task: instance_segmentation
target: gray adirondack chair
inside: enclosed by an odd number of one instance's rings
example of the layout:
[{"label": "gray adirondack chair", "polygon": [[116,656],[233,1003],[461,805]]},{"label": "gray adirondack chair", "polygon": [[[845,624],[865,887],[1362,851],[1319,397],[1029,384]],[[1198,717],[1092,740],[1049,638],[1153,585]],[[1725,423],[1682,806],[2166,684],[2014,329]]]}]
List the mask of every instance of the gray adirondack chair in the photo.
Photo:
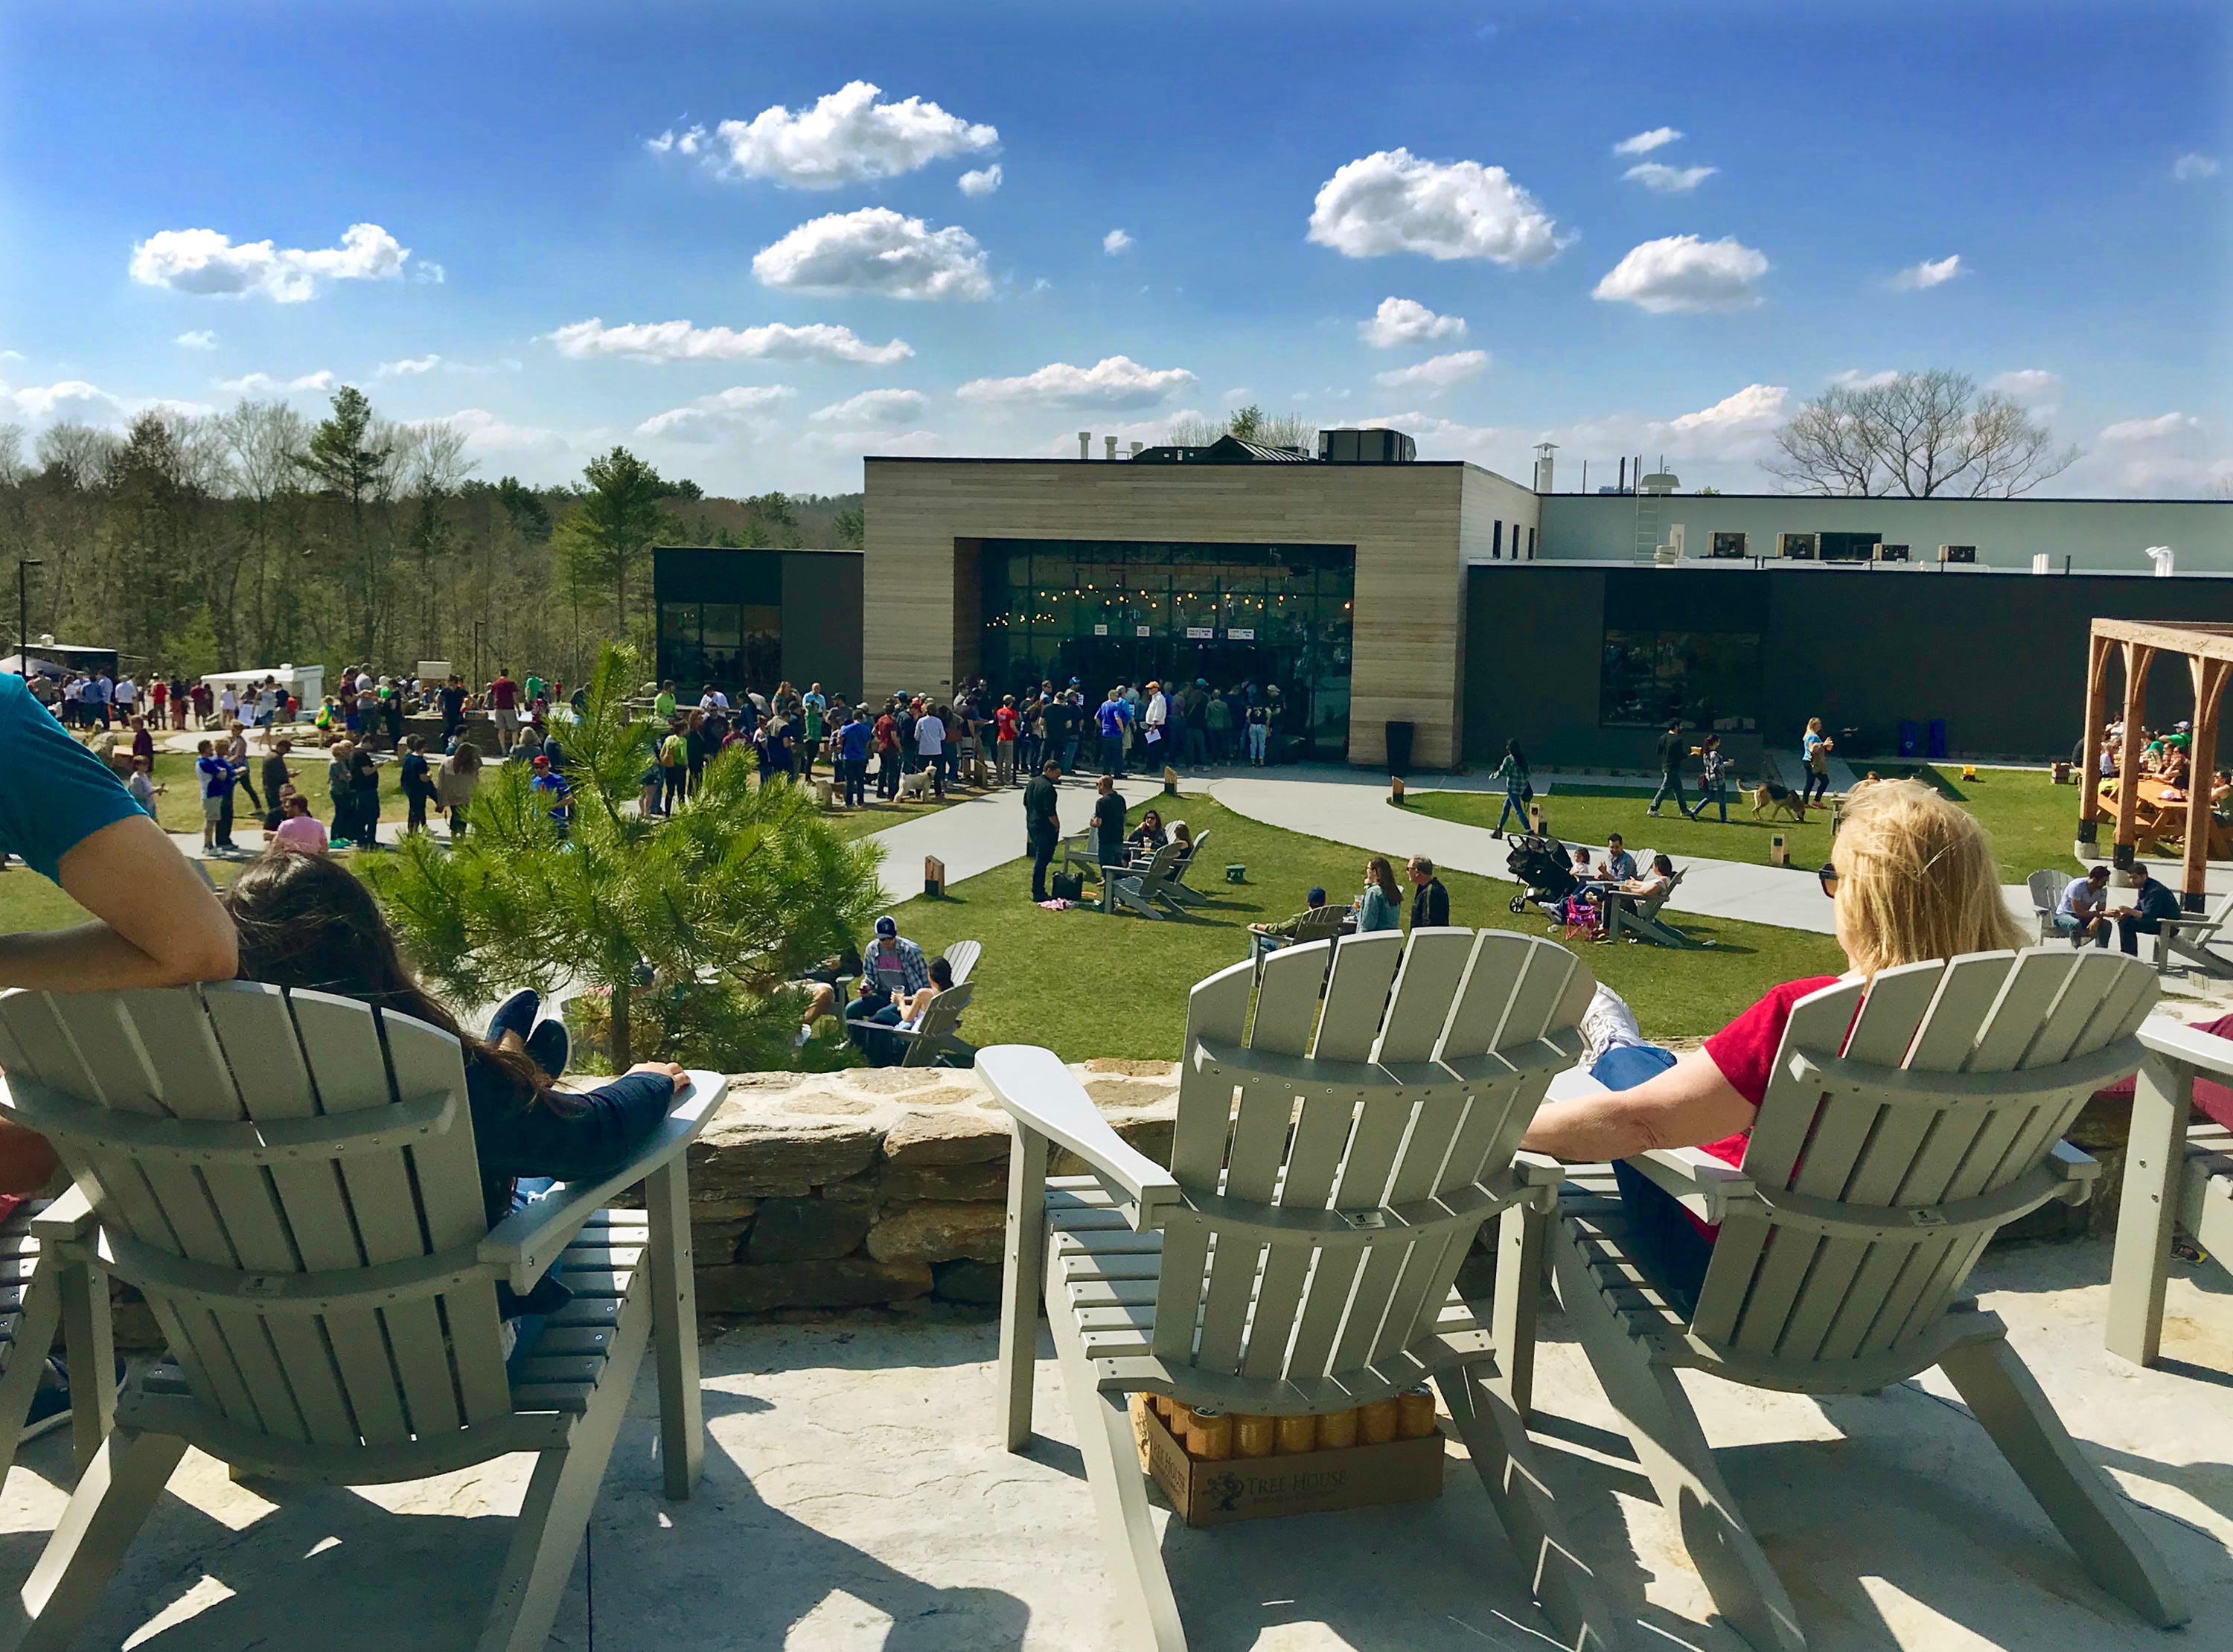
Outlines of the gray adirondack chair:
[{"label": "gray adirondack chair", "polygon": [[[1409,938],[1390,932],[1286,949],[1266,961],[1251,1019],[1252,966],[1234,964],[1192,989],[1170,1169],[1128,1147],[1051,1052],[1015,1044],[980,1051],[977,1068],[1014,1122],[1001,1330],[1001,1430],[1008,1450],[1023,1451],[1032,1433],[1036,1301],[1044,1298],[1125,1625],[1110,1644],[1177,1652],[1185,1638],[1150,1519],[1128,1417],[1128,1394],[1146,1391],[1259,1415],[1334,1413],[1434,1377],[1546,1612],[1569,1648],[1606,1643],[1595,1581],[1570,1551],[1526,1439],[1541,1235],[1559,1172],[1546,1161],[1515,1161],[1515,1149],[1552,1075],[1579,1053],[1578,1023],[1595,986],[1588,970],[1556,945],[1505,932],[1429,928]],[[1477,1230],[1494,1219],[1502,1225],[1492,1330],[1452,1289]],[[1051,1141],[1082,1156],[1090,1175],[1048,1178]]]},{"label": "gray adirondack chair", "polygon": [[949,965],[954,985],[959,986],[967,983],[982,952],[982,944],[973,940],[966,940],[948,945],[942,955]]},{"label": "gray adirondack chair", "polygon": [[928,1004],[917,1027],[898,1026],[875,1029],[895,1042],[902,1053],[898,1064],[903,1067],[934,1066],[947,1061],[957,1066],[968,1067],[978,1053],[975,1046],[960,1038],[956,1031],[962,1012],[973,1000],[973,984],[961,983],[938,993]]},{"label": "gray adirondack chair", "polygon": [[1171,897],[1182,904],[1189,907],[1203,905],[1211,898],[1208,894],[1192,888],[1187,881],[1192,867],[1201,862],[1201,852],[1212,833],[1205,829],[1175,859],[1170,871],[1169,890]]},{"label": "gray adirondack chair", "polygon": [[1684,871],[1677,870],[1657,895],[1637,900],[1633,909],[1623,905],[1623,898],[1609,892],[1601,905],[1605,921],[1604,934],[1606,940],[1616,940],[1625,932],[1656,945],[1679,949],[1698,949],[1702,944],[1660,920],[1661,910],[1684,879]]},{"label": "gray adirondack chair", "polygon": [[[3,1482],[20,1444],[67,1421],[72,1428],[74,1455],[81,1471],[91,1461],[114,1419],[114,1352],[109,1301],[105,1282],[84,1262],[55,1253],[55,1239],[75,1238],[86,1225],[82,1200],[64,1204],[42,1200],[27,1200],[0,1221],[0,1482]],[[68,1349],[72,1381],[71,1411],[28,1430],[25,1422],[58,1332]]]},{"label": "gray adirondack chair", "polygon": [[2233,959],[2213,949],[2216,945],[2233,940],[2233,893],[2230,891],[2206,916],[2198,914],[2162,920],[2155,940],[2154,958],[2159,972],[2184,968],[2217,978],[2233,977]]},{"label": "gray adirondack chair", "polygon": [[1721,1229],[1694,1312],[1685,1320],[1631,1248],[1618,1200],[1566,1200],[1554,1255],[1558,1292],[1578,1337],[1722,1616],[1755,1649],[1796,1652],[1806,1645],[1792,1603],[1735,1506],[1676,1373],[1684,1366],[1753,1387],[1817,1395],[1870,1393],[1938,1365],[2098,1582],[2155,1624],[2171,1627],[2187,1616],[2178,1584],[2106,1477],[2084,1460],[1992,1313],[1949,1311],[1978,1255],[2000,1226],[2051,1199],[2081,1200],[2098,1166],[2059,1140],[2091,1092],[2139,1063],[2133,1033],[2157,996],[2153,973],[2132,959],[2067,946],[1985,953],[1885,970],[1868,990],[1846,982],[1808,995],[1794,1006],[1741,1167],[1694,1149],[1651,1152],[1630,1161]]},{"label": "gray adirondack chair", "polygon": [[1118,905],[1143,917],[1153,920],[1184,914],[1185,906],[1175,893],[1171,870],[1178,858],[1182,846],[1168,842],[1143,863],[1135,863],[1135,868],[1125,874],[1112,874],[1109,886],[1110,898]]},{"label": "gray adirondack chair", "polygon": [[[41,1219],[79,1236],[56,1241],[57,1252],[131,1283],[145,1295],[176,1362],[134,1373],[105,1440],[18,1599],[0,1599],[0,1649],[67,1648],[189,1444],[244,1473],[330,1484],[384,1484],[424,1478],[524,1450],[538,1454],[480,1651],[529,1652],[544,1646],[648,1343],[657,1349],[666,1493],[685,1499],[697,1482],[703,1454],[684,1149],[719,1103],[726,1081],[702,1072],[635,1161],[601,1183],[568,1186],[490,1230],[485,1218],[459,1045],[427,1024],[329,995],[231,983],[156,992],[0,994],[0,1048],[15,1117],[52,1139],[86,1197]],[[495,1285],[524,1291],[550,1268],[574,1294],[512,1376],[506,1372]],[[644,1181],[646,1211],[601,1210],[613,1193]]]},{"label": "gray adirondack chair", "polygon": [[2193,1114],[2192,1087],[2197,1073],[2233,1083],[2233,1042],[2158,1018],[2143,1024],[2137,1037],[2146,1050],[2134,1097],[2113,1265],[2106,1343],[2112,1352],[2142,1366],[2158,1359],[2173,1227],[2184,1227],[2222,1270],[2233,1261],[2233,1132]]},{"label": "gray adirondack chair", "polygon": [[2058,939],[2054,920],[2056,909],[2068,878],[2050,869],[2032,872],[2028,880],[2028,888],[2038,927],[2038,940],[2043,943]]}]

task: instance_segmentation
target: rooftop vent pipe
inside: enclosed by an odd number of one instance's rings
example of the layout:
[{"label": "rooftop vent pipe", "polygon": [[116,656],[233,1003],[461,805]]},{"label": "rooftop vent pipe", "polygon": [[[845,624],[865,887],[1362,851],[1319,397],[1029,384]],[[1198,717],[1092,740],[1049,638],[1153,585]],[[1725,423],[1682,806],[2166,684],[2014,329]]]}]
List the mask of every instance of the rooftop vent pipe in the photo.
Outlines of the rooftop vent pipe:
[{"label": "rooftop vent pipe", "polygon": [[1091,434],[1090,431],[1081,431],[1078,434],[1079,447],[1080,451],[1079,455],[1081,461],[1090,460]]}]

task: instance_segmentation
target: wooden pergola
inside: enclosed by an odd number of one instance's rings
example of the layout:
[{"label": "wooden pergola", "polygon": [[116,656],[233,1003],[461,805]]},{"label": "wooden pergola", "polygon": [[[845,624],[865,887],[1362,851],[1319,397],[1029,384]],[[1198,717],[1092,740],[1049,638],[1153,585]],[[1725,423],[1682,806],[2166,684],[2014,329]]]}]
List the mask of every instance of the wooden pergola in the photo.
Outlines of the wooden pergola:
[{"label": "wooden pergola", "polygon": [[2123,729],[2113,845],[2113,865],[2126,869],[2135,861],[2135,819],[2139,796],[2141,742],[2137,737],[2145,720],[2148,672],[2158,654],[2181,654],[2186,660],[2194,691],[2182,877],[2182,906],[2193,913],[2204,908],[2204,880],[2211,817],[2210,798],[2223,692],[2233,667],[2233,624],[2197,622],[2170,623],[2095,618],[2091,623],[2078,843],[2088,853],[2098,842],[2098,827],[2106,812],[2100,793],[2100,768],[2107,719],[2106,684],[2110,660],[2120,654],[2124,669]]}]

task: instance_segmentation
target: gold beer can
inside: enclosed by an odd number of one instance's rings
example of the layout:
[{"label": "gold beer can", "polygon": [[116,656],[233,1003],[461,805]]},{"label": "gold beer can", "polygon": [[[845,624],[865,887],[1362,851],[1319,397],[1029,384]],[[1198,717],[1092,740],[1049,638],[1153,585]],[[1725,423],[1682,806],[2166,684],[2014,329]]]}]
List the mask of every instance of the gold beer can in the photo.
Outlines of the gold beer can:
[{"label": "gold beer can", "polygon": [[1276,1447],[1277,1427],[1271,1416],[1253,1415],[1237,1415],[1234,1420],[1234,1455],[1241,1458],[1260,1458],[1273,1454]]},{"label": "gold beer can", "polygon": [[1321,1415],[1317,1417],[1317,1447],[1321,1450],[1350,1448],[1357,1443],[1359,1414],[1356,1409]]},{"label": "gold beer can", "polygon": [[1299,1454],[1313,1451],[1317,1443],[1317,1418],[1308,1415],[1294,1416],[1281,1416],[1275,1420],[1276,1452],[1279,1454]]},{"label": "gold beer can", "polygon": [[1188,1422],[1189,1454],[1206,1462],[1229,1460],[1234,1454],[1234,1432],[1233,1418],[1216,1407],[1193,1408]]},{"label": "gold beer can", "polygon": [[1361,1406],[1358,1410],[1358,1433],[1361,1444],[1377,1445],[1389,1443],[1396,1437],[1399,1421],[1399,1401],[1391,1396]]},{"label": "gold beer can", "polygon": [[1397,1436],[1402,1439],[1422,1438],[1436,1432],[1437,1426],[1436,1402],[1432,1390],[1424,1383],[1406,1390],[1398,1397],[1399,1409]]}]

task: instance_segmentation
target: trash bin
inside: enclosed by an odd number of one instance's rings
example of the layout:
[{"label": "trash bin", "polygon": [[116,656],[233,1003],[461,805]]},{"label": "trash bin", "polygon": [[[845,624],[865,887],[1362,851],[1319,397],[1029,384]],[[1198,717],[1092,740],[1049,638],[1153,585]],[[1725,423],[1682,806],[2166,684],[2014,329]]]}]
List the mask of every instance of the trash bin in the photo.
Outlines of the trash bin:
[{"label": "trash bin", "polygon": [[1917,721],[1908,719],[1900,721],[1898,728],[1898,753],[1904,758],[1915,757],[1919,753],[1921,732]]},{"label": "trash bin", "polygon": [[1928,725],[1927,757],[1931,759],[1943,759],[1947,755],[1947,729],[1944,719],[1932,719]]},{"label": "trash bin", "polygon": [[1390,775],[1397,777],[1408,775],[1414,745],[1415,724],[1407,720],[1388,720],[1384,725],[1388,769]]}]

